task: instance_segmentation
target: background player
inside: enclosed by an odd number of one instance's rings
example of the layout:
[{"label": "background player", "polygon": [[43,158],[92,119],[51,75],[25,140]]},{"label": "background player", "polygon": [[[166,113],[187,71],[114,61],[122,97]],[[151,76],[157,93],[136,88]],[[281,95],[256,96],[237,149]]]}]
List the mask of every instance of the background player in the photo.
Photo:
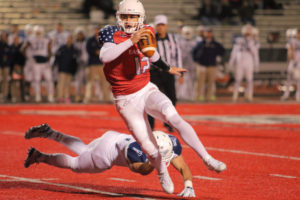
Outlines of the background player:
[{"label": "background player", "polygon": [[258,47],[255,41],[252,36],[252,26],[250,25],[243,26],[241,31],[243,36],[236,39],[235,43],[232,50],[229,62],[229,67],[235,67],[235,81],[233,95],[233,102],[237,101],[239,93],[239,88],[244,77],[246,78],[247,86],[246,90],[245,95],[246,100],[251,101],[253,100],[253,77],[254,71],[257,71],[259,66]]},{"label": "background player", "polygon": [[186,70],[181,68],[171,67],[161,59],[157,50],[151,58],[146,57],[141,53],[136,45],[140,39],[147,39],[146,32],[150,30],[154,35],[154,32],[152,28],[143,24],[145,16],[144,8],[141,2],[137,0],[124,0],[120,3],[117,15],[117,20],[118,26],[108,26],[100,30],[99,37],[99,42],[103,44],[100,54],[100,58],[105,65],[104,70],[106,78],[111,83],[115,103],[117,110],[125,122],[128,129],[147,155],[149,160],[157,170],[162,187],[167,193],[173,193],[174,189],[174,185],[168,173],[165,163],[161,161],[161,156],[158,151],[156,142],[147,119],[147,113],[156,118],[168,123],[178,131],[185,142],[195,150],[202,159],[208,168],[220,172],[226,169],[226,164],[216,160],[209,155],[191,125],[184,121],[179,115],[169,99],[152,83],[150,83],[150,73],[149,75],[150,62],[160,68],[172,74],[181,75],[180,72],[185,72]]},{"label": "background player", "polygon": [[[75,172],[98,173],[109,169],[115,165],[118,166],[128,167],[134,172],[143,175],[147,175],[151,173],[154,168],[150,163],[140,146],[131,135],[121,133],[114,131],[108,131],[98,138],[86,145],[79,138],[61,133],[61,132],[51,129],[51,127],[46,124],[32,127],[26,132],[25,137],[27,139],[38,137],[51,139],[65,146],[79,156],[73,157],[62,153],[50,154],[42,153],[33,148],[29,149],[27,158],[24,165],[26,168],[35,163],[45,163],[56,167],[70,169]],[[182,150],[181,144],[177,138],[159,131],[155,131],[154,134],[164,161],[172,164],[181,174],[183,178],[185,187],[179,196],[190,197],[195,197],[192,181],[192,174],[188,166],[185,162],[181,154]]]},{"label": "background player", "polygon": [[27,48],[30,48],[31,54],[34,59],[33,70],[33,76],[34,74],[33,82],[33,86],[35,93],[35,101],[39,103],[42,99],[41,98],[41,80],[43,75],[47,85],[48,99],[49,102],[54,102],[54,87],[53,83],[51,65],[50,67],[49,59],[51,55],[51,43],[49,38],[45,37],[44,28],[41,26],[37,26],[37,25],[33,27],[34,37],[30,37],[23,47],[23,52],[26,52]]}]

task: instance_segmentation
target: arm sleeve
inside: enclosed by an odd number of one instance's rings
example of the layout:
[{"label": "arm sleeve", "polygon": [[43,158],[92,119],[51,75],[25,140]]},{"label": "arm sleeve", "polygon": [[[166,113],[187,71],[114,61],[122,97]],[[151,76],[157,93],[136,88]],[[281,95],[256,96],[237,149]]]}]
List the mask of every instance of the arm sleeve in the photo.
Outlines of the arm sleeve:
[{"label": "arm sleeve", "polygon": [[110,42],[104,43],[102,48],[101,49],[99,57],[102,62],[104,63],[108,63],[116,59],[117,58],[124,52],[133,45],[132,41],[129,39],[119,44],[111,43]]}]

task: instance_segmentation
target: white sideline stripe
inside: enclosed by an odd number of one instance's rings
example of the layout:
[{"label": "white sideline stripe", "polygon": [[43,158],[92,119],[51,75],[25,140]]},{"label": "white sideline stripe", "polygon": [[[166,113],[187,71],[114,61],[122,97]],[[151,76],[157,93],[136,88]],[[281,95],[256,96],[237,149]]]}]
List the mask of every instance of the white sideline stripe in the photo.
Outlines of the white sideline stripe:
[{"label": "white sideline stripe", "polygon": [[100,194],[104,194],[114,196],[123,196],[122,194],[106,192],[104,191],[98,190],[87,188],[76,186],[69,185],[65,184],[57,183],[52,183],[35,179],[26,178],[20,177],[11,176],[3,175],[0,174],[0,177],[12,178],[13,179],[20,181],[35,183],[39,183],[44,184],[58,186],[69,188],[75,189],[87,192],[91,192]]},{"label": "white sideline stripe", "polygon": [[202,179],[207,180],[218,181],[223,179],[210,177],[195,175],[197,176],[193,176],[193,178]]},{"label": "white sideline stripe", "polygon": [[219,148],[207,147],[208,150],[211,150],[223,152],[227,152],[240,154],[244,154],[260,156],[270,157],[286,159],[295,160],[300,160],[300,158],[299,157],[287,156],[278,155],[265,153],[258,153],[243,151],[239,150],[235,150],[225,149]]},{"label": "white sideline stripe", "polygon": [[152,198],[149,198],[137,197],[130,195],[126,195],[117,193],[113,193],[104,191],[87,188],[76,186],[65,184],[57,183],[42,181],[38,179],[33,179],[21,177],[10,176],[6,175],[1,175],[0,173],[0,177],[9,178],[10,178],[14,180],[6,179],[7,180],[0,179],[0,181],[5,181],[9,182],[16,181],[21,181],[25,182],[38,183],[42,184],[58,186],[67,188],[76,189],[81,191],[90,192],[98,194],[102,194],[114,196],[123,196],[130,197],[134,199],[152,200],[156,200]]},{"label": "white sideline stripe", "polygon": [[123,179],[119,178],[115,178],[111,177],[113,178],[108,178],[108,179],[117,181],[130,182],[137,182],[135,180]]},{"label": "white sideline stripe", "polygon": [[[259,156],[266,157],[271,157],[285,159],[295,160],[299,161],[300,159],[300,157],[288,156],[279,155],[264,153],[260,153],[250,152],[239,150],[226,149],[210,147],[206,147],[206,149],[214,151],[226,152],[239,154],[243,154]],[[182,145],[183,148],[191,148],[187,145]]]},{"label": "white sideline stripe", "polygon": [[270,176],[272,176],[284,178],[288,178],[292,179],[293,178],[298,178],[295,176],[284,175],[278,174],[270,174]]},{"label": "white sideline stripe", "polygon": [[26,133],[15,131],[2,131],[1,134],[7,135],[11,135],[24,136],[25,134]]}]

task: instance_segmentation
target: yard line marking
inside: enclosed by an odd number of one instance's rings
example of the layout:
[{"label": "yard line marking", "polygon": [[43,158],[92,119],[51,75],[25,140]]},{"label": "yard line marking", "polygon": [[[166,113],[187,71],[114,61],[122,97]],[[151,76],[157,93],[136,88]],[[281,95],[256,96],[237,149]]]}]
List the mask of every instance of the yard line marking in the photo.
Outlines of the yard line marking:
[{"label": "yard line marking", "polygon": [[44,184],[58,186],[74,189],[75,189],[87,192],[91,192],[95,193],[108,195],[115,196],[123,196],[123,194],[113,193],[103,191],[99,190],[98,190],[87,188],[77,186],[69,185],[65,184],[48,182],[35,179],[34,179],[19,177],[5,175],[1,175],[0,173],[0,177],[5,177],[14,179],[20,181],[35,183],[39,183]]},{"label": "yard line marking", "polygon": [[131,197],[135,199],[151,200],[155,200],[156,199],[145,197],[146,198],[141,197],[137,197],[133,195],[125,194],[113,193],[99,190],[88,188],[77,186],[70,185],[66,184],[49,182],[38,180],[40,179],[35,179],[20,177],[5,175],[0,174],[0,177],[7,178],[11,178],[6,180],[0,179],[0,181],[21,181],[26,182],[43,184],[57,186],[68,188],[75,189],[86,192],[90,192],[98,194],[110,195],[111,196],[116,196]]},{"label": "yard line marking", "polygon": [[8,131],[2,131],[1,134],[7,135],[11,135],[24,136],[24,134],[25,133],[16,131],[12,131],[6,130]]},{"label": "yard line marking", "polygon": [[218,181],[223,179],[210,177],[195,175],[197,176],[193,176],[193,178],[202,179],[207,180]]},{"label": "yard line marking", "polygon": [[115,178],[111,177],[113,178],[108,178],[108,179],[117,181],[130,182],[137,182],[135,180],[123,179],[119,178]]},{"label": "yard line marking", "polygon": [[[299,161],[300,159],[300,157],[288,156],[279,155],[266,153],[262,153],[250,152],[239,150],[226,149],[210,147],[206,147],[206,149],[214,151],[226,152],[240,154],[254,155],[256,156],[269,157],[285,159],[295,160]],[[182,145],[183,148],[191,148],[187,145]]]},{"label": "yard line marking", "polygon": [[272,176],[284,178],[288,178],[292,179],[293,178],[298,178],[295,176],[284,175],[278,174],[270,174],[270,176]]}]

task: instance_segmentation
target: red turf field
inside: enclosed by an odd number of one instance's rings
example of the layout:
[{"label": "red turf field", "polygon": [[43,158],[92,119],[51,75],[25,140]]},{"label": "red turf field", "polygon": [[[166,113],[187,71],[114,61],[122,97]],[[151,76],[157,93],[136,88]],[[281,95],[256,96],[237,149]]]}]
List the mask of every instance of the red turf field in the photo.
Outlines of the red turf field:
[{"label": "red turf field", "polygon": [[[293,200],[300,199],[300,104],[206,104],[202,105],[192,104],[180,104],[178,108],[179,113],[187,119],[194,127],[203,143],[214,157],[223,161],[227,164],[228,170],[220,174],[207,170],[200,159],[191,149],[184,145],[183,154],[194,175],[194,187],[198,199],[208,200],[227,199],[234,200],[241,199],[254,200],[272,199]],[[27,150],[31,145],[44,152],[70,152],[55,142],[44,139],[34,139],[29,141],[24,139],[24,132],[31,126],[46,122],[54,128],[79,137],[85,142],[89,142],[94,138],[101,136],[107,130],[115,130],[127,133],[125,125],[112,105],[0,105],[0,155],[1,159],[0,172],[0,200],[21,200],[28,199],[41,200],[66,199],[70,200],[89,199],[176,199],[176,194],[168,195],[163,192],[155,173],[145,177],[132,173],[127,168],[115,167],[101,174],[77,174],[71,171],[58,169],[44,164],[34,165],[27,169],[22,166]],[[175,194],[181,192],[183,185],[180,175],[170,166],[169,170],[175,186]],[[158,123],[156,128],[163,129],[162,124]]]}]

